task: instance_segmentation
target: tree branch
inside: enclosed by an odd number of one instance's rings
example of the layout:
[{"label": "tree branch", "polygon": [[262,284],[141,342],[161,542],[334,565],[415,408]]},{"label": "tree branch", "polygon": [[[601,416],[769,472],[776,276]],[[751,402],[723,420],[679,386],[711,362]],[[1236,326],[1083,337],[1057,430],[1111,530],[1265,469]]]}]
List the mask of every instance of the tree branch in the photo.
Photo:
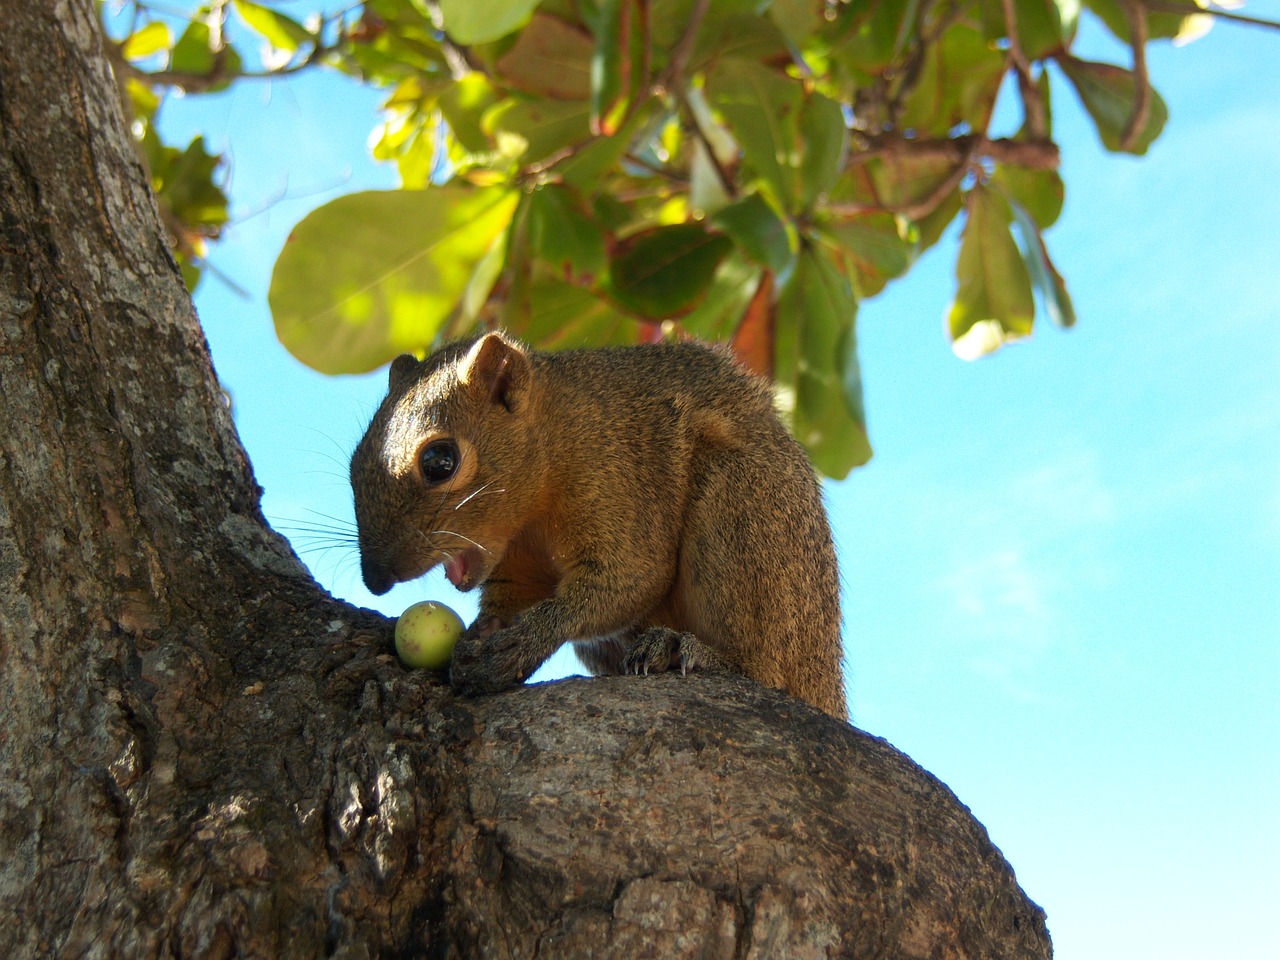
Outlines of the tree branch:
[{"label": "tree branch", "polygon": [[937,139],[915,139],[893,136],[866,139],[867,146],[851,155],[849,163],[855,165],[886,156],[949,160],[958,164],[971,156],[1035,170],[1058,170],[1060,165],[1060,150],[1052,141],[1025,141],[1006,138],[990,139],[983,135],[970,134],[951,138]]}]

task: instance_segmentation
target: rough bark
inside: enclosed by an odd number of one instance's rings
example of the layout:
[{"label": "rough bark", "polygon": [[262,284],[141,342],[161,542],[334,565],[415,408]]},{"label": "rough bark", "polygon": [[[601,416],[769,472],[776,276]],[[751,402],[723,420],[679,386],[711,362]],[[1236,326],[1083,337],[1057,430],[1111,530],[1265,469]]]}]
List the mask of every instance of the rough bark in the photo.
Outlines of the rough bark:
[{"label": "rough bark", "polygon": [[944,787],[886,744],[743,679],[718,675],[571,681],[459,701],[431,673],[406,673],[388,653],[387,621],[327,598],[260,516],[256,487],[120,115],[91,0],[37,0],[5,5],[0,31],[0,817],[0,957],[649,956],[1049,957],[1043,913],[1025,897],[983,829]]}]

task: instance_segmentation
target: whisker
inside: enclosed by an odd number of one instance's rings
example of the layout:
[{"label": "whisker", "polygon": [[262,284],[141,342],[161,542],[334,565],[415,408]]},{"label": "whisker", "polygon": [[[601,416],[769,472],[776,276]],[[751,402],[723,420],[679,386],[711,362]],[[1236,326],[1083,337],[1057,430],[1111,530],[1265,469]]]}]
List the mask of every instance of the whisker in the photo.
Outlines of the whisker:
[{"label": "whisker", "polygon": [[492,551],[488,548],[466,536],[451,530],[440,528],[433,533],[450,535],[460,539],[472,545],[486,554],[492,554]]},{"label": "whisker", "polygon": [[502,493],[506,492],[506,488],[501,488],[494,490],[488,489],[494,481],[492,479],[465,497],[452,508],[457,510],[473,499],[486,492],[493,493]]}]

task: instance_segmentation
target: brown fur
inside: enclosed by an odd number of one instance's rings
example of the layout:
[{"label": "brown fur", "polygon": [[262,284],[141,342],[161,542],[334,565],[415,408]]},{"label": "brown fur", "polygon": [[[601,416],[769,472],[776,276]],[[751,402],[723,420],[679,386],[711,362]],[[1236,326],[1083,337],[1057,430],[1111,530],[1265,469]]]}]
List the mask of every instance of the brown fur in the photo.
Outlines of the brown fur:
[{"label": "brown fur", "polygon": [[[565,641],[574,641],[581,661],[595,674],[700,667],[729,668],[802,698],[836,717],[846,717],[841,666],[839,587],[835,554],[817,482],[803,452],[777,419],[767,386],[720,352],[690,343],[548,353],[530,351],[497,333],[476,340],[450,345],[420,363],[406,356],[392,364],[389,393],[352,458],[351,470],[364,578],[375,594],[447,560],[463,589],[481,586],[480,614],[455,649],[450,679],[468,692],[497,690],[525,679]],[[462,454],[449,481],[430,485],[417,467],[421,449],[440,438],[455,440]]]}]

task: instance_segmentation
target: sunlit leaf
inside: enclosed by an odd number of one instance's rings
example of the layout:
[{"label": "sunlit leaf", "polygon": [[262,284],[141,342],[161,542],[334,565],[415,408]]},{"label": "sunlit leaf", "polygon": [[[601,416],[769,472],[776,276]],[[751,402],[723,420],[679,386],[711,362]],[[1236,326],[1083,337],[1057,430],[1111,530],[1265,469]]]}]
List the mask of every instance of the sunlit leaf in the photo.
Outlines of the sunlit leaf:
[{"label": "sunlit leaf", "polygon": [[528,23],[540,0],[438,0],[445,31],[455,41],[464,45],[487,43],[504,37]]},{"label": "sunlit leaf", "polygon": [[679,223],[643,231],[620,242],[612,253],[608,282],[609,293],[617,303],[639,316],[654,320],[665,320],[692,309],[707,292],[717,265],[732,247],[732,241],[723,234],[709,232],[699,223]]},{"label": "sunlit leaf", "polygon": [[233,0],[238,13],[251,28],[262,36],[274,48],[292,53],[298,50],[301,46],[314,43],[316,38],[300,23],[277,11],[249,0]]},{"label": "sunlit leaf", "polygon": [[121,54],[126,60],[133,61],[143,60],[169,48],[174,44],[171,31],[165,23],[153,20],[129,36],[122,45]]},{"label": "sunlit leaf", "polygon": [[481,126],[502,152],[525,163],[542,159],[589,138],[589,107],[585,102],[510,98],[499,102],[484,115]]},{"label": "sunlit leaf", "polygon": [[327,374],[370,371],[398,354],[429,348],[448,315],[456,308],[481,260],[510,221],[518,195],[502,188],[477,190],[452,185],[419,191],[366,192],[343,196],[313,211],[296,226],[274,267],[269,298],[279,339],[299,360]]},{"label": "sunlit leaf", "polygon": [[967,217],[956,267],[958,289],[946,319],[955,354],[970,361],[992,352],[1004,344],[1029,335],[1032,329],[1034,310],[1033,294],[1025,263],[1011,234],[1009,225],[1011,215],[1008,203],[994,190],[978,185],[969,193],[966,205]]},{"label": "sunlit leaf", "polygon": [[446,86],[439,94],[436,102],[454,136],[464,149],[474,153],[486,151],[493,147],[482,125],[482,120],[486,112],[498,102],[499,96],[486,77],[477,71],[464,75]]}]

